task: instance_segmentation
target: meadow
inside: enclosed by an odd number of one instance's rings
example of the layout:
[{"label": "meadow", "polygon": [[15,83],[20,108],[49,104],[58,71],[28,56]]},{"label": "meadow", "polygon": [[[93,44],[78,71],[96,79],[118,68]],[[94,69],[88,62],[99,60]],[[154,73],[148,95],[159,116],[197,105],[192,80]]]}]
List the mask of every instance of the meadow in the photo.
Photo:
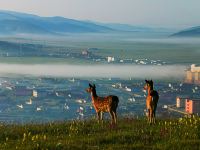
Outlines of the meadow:
[{"label": "meadow", "polygon": [[[0,38],[1,41],[5,41],[15,43],[10,45],[15,47],[14,48],[7,45],[6,49],[11,50],[8,52],[19,51],[20,54],[20,45],[21,43],[21,51],[25,52],[30,51],[34,54],[35,50],[35,56],[29,57],[7,57],[7,58],[0,56],[0,63],[30,63],[28,64],[36,63],[57,63],[80,64],[89,64],[100,63],[89,60],[75,57],[71,58],[47,57],[39,56],[38,53],[39,52],[47,54],[51,53],[58,54],[63,52],[76,53],[80,54],[83,50],[87,50],[89,48],[97,48],[97,50],[91,50],[91,52],[97,56],[104,58],[108,56],[113,56],[118,59],[133,59],[133,60],[146,58],[153,60],[161,60],[166,62],[169,64],[184,64],[189,65],[192,63],[199,64],[200,44],[199,39],[175,38],[169,38],[168,35],[145,35],[143,36],[139,34],[132,32],[134,33],[104,34],[81,34],[69,35],[65,37],[43,37],[35,38],[37,37],[15,38]],[[0,52],[6,52],[5,47],[0,48]]]},{"label": "meadow", "polygon": [[89,149],[93,150],[98,149],[111,149],[115,150],[130,149],[171,149],[169,150],[176,149],[176,150],[183,149],[190,149],[195,150],[200,148],[200,118],[193,116],[191,117],[187,117],[176,119],[158,119],[156,124],[152,125],[148,124],[146,118],[136,118],[128,117],[120,118],[118,122],[117,126],[111,126],[107,119],[104,123],[98,124],[94,119],[88,120],[78,121],[54,122],[43,124],[27,124],[23,125],[17,124],[1,124],[0,129],[0,149],[45,149],[53,150],[60,149]]}]

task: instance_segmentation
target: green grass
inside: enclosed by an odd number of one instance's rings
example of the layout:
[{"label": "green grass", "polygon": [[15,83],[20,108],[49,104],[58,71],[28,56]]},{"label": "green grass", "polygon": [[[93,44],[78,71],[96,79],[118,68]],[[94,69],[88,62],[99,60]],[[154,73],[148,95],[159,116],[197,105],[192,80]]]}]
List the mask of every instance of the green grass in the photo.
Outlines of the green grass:
[{"label": "green grass", "polygon": [[132,118],[121,118],[119,121],[117,126],[112,127],[107,120],[102,124],[98,124],[95,120],[75,121],[58,122],[43,124],[10,125],[2,124],[0,127],[0,149],[46,149],[89,149],[93,150],[98,149],[109,149],[113,150],[132,149],[177,149],[200,149],[200,117],[191,117],[193,118],[188,118],[160,120],[157,121],[156,125],[149,125],[145,119],[143,118],[136,119]]}]

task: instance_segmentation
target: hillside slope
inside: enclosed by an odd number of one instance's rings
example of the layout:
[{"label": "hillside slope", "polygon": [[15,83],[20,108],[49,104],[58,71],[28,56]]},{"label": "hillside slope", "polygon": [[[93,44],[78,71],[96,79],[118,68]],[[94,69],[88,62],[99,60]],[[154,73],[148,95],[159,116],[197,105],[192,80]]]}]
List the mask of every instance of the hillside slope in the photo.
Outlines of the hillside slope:
[{"label": "hillside slope", "polygon": [[186,29],[182,31],[172,34],[171,37],[200,37],[200,26],[196,26],[198,27],[194,27],[192,28]]},{"label": "hillside slope", "polygon": [[57,34],[74,33],[78,33],[97,32],[101,32],[112,31],[112,29],[103,26],[88,22],[84,21],[80,21],[61,17],[42,17],[34,15],[22,13],[7,11],[0,11],[0,34]]},{"label": "hillside slope", "polygon": [[138,119],[130,118],[124,118],[120,119],[117,126],[112,126],[106,121],[102,124],[98,124],[96,120],[74,121],[43,124],[10,125],[2,124],[0,127],[1,134],[0,135],[0,149],[89,149],[93,150],[98,149],[113,149],[117,150],[132,149],[173,149],[180,150],[184,149],[191,150],[199,149],[200,145],[200,117],[190,118],[171,119],[163,120],[158,120],[156,125],[149,125],[146,120],[142,118]]}]

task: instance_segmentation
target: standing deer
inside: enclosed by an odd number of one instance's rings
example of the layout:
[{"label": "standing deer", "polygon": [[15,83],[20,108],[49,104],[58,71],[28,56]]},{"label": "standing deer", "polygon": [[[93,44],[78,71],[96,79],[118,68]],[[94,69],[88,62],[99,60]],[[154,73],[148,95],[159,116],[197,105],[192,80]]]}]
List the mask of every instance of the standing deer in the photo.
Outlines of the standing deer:
[{"label": "standing deer", "polygon": [[146,99],[146,105],[148,113],[148,120],[150,124],[153,123],[155,123],[155,117],[157,105],[159,97],[158,92],[154,90],[153,89],[153,81],[151,80],[145,80],[146,83],[144,87],[144,90],[147,90],[147,94],[148,92]]},{"label": "standing deer", "polygon": [[86,89],[87,92],[91,94],[92,102],[92,103],[97,114],[97,116],[98,122],[103,121],[103,112],[108,112],[110,114],[111,118],[111,124],[113,124],[113,121],[116,125],[117,121],[117,114],[116,112],[118,105],[119,100],[117,96],[111,95],[105,97],[101,97],[97,96],[96,91],[96,87],[94,83],[93,86],[90,84],[89,83],[89,88]]}]

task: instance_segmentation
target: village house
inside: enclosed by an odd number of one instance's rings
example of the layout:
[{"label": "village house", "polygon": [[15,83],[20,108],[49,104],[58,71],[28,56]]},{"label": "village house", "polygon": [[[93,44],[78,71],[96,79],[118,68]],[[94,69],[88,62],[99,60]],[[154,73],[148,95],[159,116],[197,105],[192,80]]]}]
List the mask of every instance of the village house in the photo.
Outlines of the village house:
[{"label": "village house", "polygon": [[185,108],[185,102],[186,98],[178,97],[176,99],[176,107],[179,108]]},{"label": "village house", "polygon": [[185,82],[188,83],[200,84],[200,66],[197,67],[195,64],[192,64],[190,70],[189,68],[186,72],[186,77]]},{"label": "village house", "polygon": [[200,98],[198,99],[186,99],[185,102],[185,111],[190,114],[194,114],[199,115],[200,113]]},{"label": "village house", "polygon": [[108,56],[107,59],[108,63],[116,61],[115,60],[115,58],[110,56]]}]

